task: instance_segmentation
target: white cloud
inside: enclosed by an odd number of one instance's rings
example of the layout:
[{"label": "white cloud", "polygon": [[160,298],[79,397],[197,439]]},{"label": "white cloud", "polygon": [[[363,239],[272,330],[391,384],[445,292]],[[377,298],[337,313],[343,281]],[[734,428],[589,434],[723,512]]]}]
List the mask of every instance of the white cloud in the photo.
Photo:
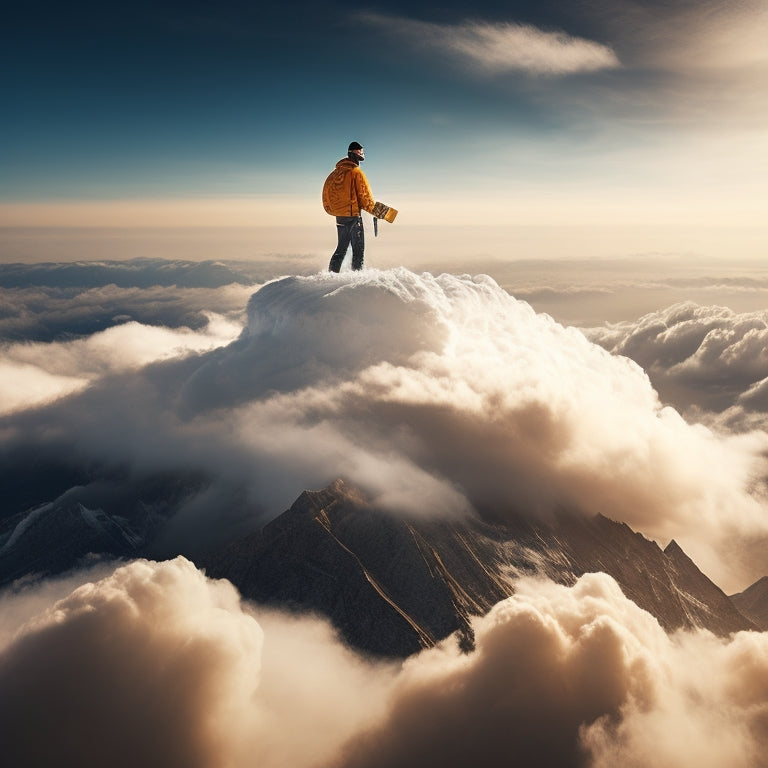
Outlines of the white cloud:
[{"label": "white cloud", "polygon": [[739,403],[754,410],[766,411],[757,393],[761,382],[768,376],[768,312],[764,310],[738,313],[721,306],[700,306],[690,301],[647,314],[636,321],[628,321],[586,331],[589,337],[614,353],[628,356],[643,366],[656,386],[689,404],[716,411],[722,411]]},{"label": "white cloud", "polygon": [[[135,561],[56,599],[55,590],[27,591],[27,620],[0,644],[0,730],[5,758],[17,764],[45,765],[55,753],[57,763],[84,766],[155,764],[165,768],[328,767],[342,768],[434,765],[491,767],[509,759],[546,768],[626,766],[757,768],[768,744],[765,709],[768,698],[768,633],[743,632],[725,640],[700,630],[666,635],[654,618],[623,596],[615,581],[603,574],[588,574],[570,588],[539,580],[520,580],[515,594],[473,621],[476,650],[463,655],[454,637],[397,665],[372,663],[346,650],[326,622],[247,607],[228,582],[208,580],[182,557],[166,563]],[[0,596],[0,616],[5,615],[8,596]]]},{"label": "white cloud", "polygon": [[[309,766],[321,761],[379,710],[389,682],[375,665],[366,665],[344,648],[323,621],[265,615],[257,622],[228,582],[208,580],[187,561],[182,558],[160,564],[136,560],[98,581],[86,582],[18,627],[15,636],[0,647],[0,728],[4,760],[13,765],[127,766],[156,765],[166,768],[189,768]],[[23,598],[39,608],[41,597],[28,592]]]},{"label": "white cloud", "polygon": [[[275,386],[271,364],[253,353],[275,343],[288,348],[277,370],[300,388],[253,403],[240,413],[233,433],[241,433],[250,450],[272,467],[281,443],[291,445],[278,465],[285,467],[293,455],[293,471],[321,478],[323,470],[349,477],[380,501],[398,491],[410,509],[424,510],[424,498],[455,511],[461,508],[457,491],[477,509],[515,508],[535,515],[563,507],[620,519],[658,539],[678,538],[709,573],[728,582],[743,564],[719,562],[717,544],[742,534],[765,534],[767,523],[763,498],[753,490],[754,475],[766,469],[761,453],[768,443],[765,433],[726,438],[685,423],[674,410],[663,408],[643,371],[625,358],[608,355],[572,329],[565,329],[510,297],[488,278],[416,276],[404,270],[343,279],[320,277],[292,282],[290,294],[276,298],[290,283],[274,283],[268,293],[254,296],[250,311],[252,369],[244,365],[245,339],[236,356],[220,355],[210,382],[201,370],[189,383],[188,398],[201,386],[208,397],[247,376],[236,388]],[[359,327],[348,327],[341,317],[355,317]],[[763,562],[744,564],[762,574]],[[305,379],[309,359],[314,380]],[[391,468],[400,467],[401,484]]]},{"label": "white cloud", "polygon": [[0,344],[0,415],[48,403],[77,391],[104,376],[142,367],[153,362],[183,357],[222,346],[234,340],[243,328],[240,324],[219,315],[208,313],[208,324],[198,332],[184,327],[174,329],[128,322],[117,325],[83,339],[58,342],[29,342]]},{"label": "white cloud", "polygon": [[158,565],[138,562],[118,570],[106,580],[85,584],[20,629],[20,636],[0,656],[2,728],[4,757],[12,764],[45,764],[46,754],[67,765],[213,765],[217,756],[237,749],[238,713],[249,707],[258,680],[262,634],[257,622],[240,611],[238,595],[227,582],[208,582],[185,560]]},{"label": "white cloud", "polygon": [[200,328],[208,322],[206,312],[237,320],[245,303],[259,281],[244,275],[215,262],[202,263],[140,259],[130,261],[59,263],[0,265],[0,341],[47,341],[82,337],[128,320],[154,326]]},{"label": "white cloud", "polygon": [[442,766],[499,765],[512,754],[523,764],[546,766],[657,766],[667,768],[695,765],[713,768],[724,765],[752,768],[758,764],[768,739],[764,718],[767,634],[742,633],[725,642],[703,631],[666,636],[654,619],[625,599],[615,583],[603,574],[586,575],[571,589],[544,582],[520,582],[518,593],[474,622],[477,651],[463,657],[451,642],[407,660],[385,721],[347,746],[344,768],[424,765],[426,760]]},{"label": "white cloud", "polygon": [[88,384],[88,379],[80,376],[56,375],[33,365],[0,360],[0,415],[11,413],[25,408],[50,402],[82,389]]},{"label": "white cloud", "polygon": [[511,23],[490,23],[466,21],[459,24],[441,24],[373,13],[364,13],[357,16],[363,22],[388,33],[418,48],[427,46],[451,57],[458,56],[460,60],[489,74],[514,71],[540,75],[554,76],[619,67],[619,60],[611,48],[597,42],[569,35],[561,31],[556,32],[544,31],[530,25]]},{"label": "white cloud", "polygon": [[97,560],[91,567],[82,567],[78,570],[52,578],[43,579],[35,577],[28,577],[20,579],[0,590],[0,604],[3,608],[0,612],[0,654],[13,642],[20,629],[37,616],[49,609],[51,605],[64,598],[83,584],[93,581],[99,581],[113,573],[115,569],[115,562]]}]

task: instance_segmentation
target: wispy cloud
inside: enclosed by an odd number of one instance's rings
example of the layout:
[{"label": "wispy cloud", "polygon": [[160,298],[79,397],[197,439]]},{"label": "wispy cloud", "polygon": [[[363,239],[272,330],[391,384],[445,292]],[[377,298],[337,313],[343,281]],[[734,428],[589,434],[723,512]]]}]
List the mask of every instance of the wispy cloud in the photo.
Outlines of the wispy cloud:
[{"label": "wispy cloud", "polygon": [[619,67],[620,61],[612,48],[601,43],[570,35],[562,31],[545,31],[529,25],[508,22],[496,23],[465,21],[458,24],[441,24],[373,13],[364,13],[359,16],[360,20],[415,47],[426,46],[489,74],[518,71],[536,75],[559,76]]},{"label": "wispy cloud", "polygon": [[[741,136],[728,138],[729,150],[754,136],[761,140],[766,117],[765,85],[768,65],[765,31],[768,20],[768,6],[759,0],[744,0],[730,3],[719,0],[706,0],[666,4],[664,8],[654,3],[639,3],[632,0],[613,0],[598,11],[599,24],[620,55],[629,76],[621,81],[621,90],[612,94],[625,113],[640,106],[638,115],[668,121],[673,119],[700,134],[708,128],[716,131],[718,140],[723,147],[723,129],[738,130]],[[764,155],[765,147],[762,139],[758,157]],[[710,151],[718,154],[717,146]]]},{"label": "wispy cloud", "polygon": [[660,66],[671,71],[686,72],[718,72],[723,75],[734,74],[738,77],[750,77],[760,71],[764,72],[768,61],[764,39],[768,10],[762,2],[747,0],[737,3],[727,3],[720,0],[706,0],[696,3],[683,3],[660,14],[654,9],[635,3],[610,3],[610,17],[616,26],[616,35],[627,39],[627,31],[622,35],[618,25],[631,32],[639,59],[647,65]]}]

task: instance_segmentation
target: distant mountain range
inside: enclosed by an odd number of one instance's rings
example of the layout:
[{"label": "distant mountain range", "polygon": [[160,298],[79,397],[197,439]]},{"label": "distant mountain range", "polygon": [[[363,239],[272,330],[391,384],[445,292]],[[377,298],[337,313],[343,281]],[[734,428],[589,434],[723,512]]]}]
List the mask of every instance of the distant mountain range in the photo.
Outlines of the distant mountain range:
[{"label": "distant mountain range", "polygon": [[[208,554],[191,556],[210,576],[230,579],[245,597],[262,604],[327,616],[351,645],[370,655],[403,658],[456,632],[466,650],[474,645],[469,617],[487,612],[494,604],[513,593],[516,577],[538,574],[569,585],[586,572],[602,571],[614,577],[628,598],[657,618],[663,628],[704,627],[722,636],[743,629],[768,628],[768,577],[731,599],[708,579],[673,540],[664,550],[624,524],[599,516],[589,519],[566,514],[552,521],[536,521],[520,516],[500,524],[474,519],[409,518],[382,511],[368,504],[357,491],[339,480],[323,490],[303,492],[290,508],[259,531],[244,536]],[[114,510],[92,509],[68,493],[59,499],[0,521],[0,584],[6,584],[30,574],[56,574],[78,566],[91,555],[129,559],[148,555],[165,520],[147,504]]]}]

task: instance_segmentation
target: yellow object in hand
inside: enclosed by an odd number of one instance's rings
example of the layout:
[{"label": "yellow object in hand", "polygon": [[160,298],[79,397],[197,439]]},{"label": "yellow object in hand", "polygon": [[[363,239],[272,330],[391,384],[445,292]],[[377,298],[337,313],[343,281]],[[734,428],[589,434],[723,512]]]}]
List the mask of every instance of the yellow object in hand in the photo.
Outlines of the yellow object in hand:
[{"label": "yellow object in hand", "polygon": [[372,214],[375,218],[383,219],[391,223],[394,222],[398,212],[397,210],[380,202],[376,202],[373,209]]}]

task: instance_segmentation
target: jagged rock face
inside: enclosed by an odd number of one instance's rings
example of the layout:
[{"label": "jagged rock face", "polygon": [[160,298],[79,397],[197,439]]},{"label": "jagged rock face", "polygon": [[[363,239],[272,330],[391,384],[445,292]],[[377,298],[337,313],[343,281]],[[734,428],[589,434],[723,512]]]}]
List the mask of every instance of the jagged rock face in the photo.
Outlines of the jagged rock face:
[{"label": "jagged rock face", "polygon": [[695,564],[673,540],[664,550],[627,526],[598,515],[590,520],[571,518],[562,520],[556,535],[569,559],[574,576],[601,571],[609,574],[618,582],[626,596],[655,617],[663,627],[669,631],[680,628],[701,627],[720,635],[755,627],[734,605],[720,588],[701,572]]},{"label": "jagged rock face", "polygon": [[[352,646],[378,656],[405,657],[457,631],[465,648],[472,647],[470,616],[486,613],[494,604],[513,593],[516,576],[538,574],[568,585],[586,572],[603,571],[614,577],[629,598],[656,617],[667,630],[698,625],[720,634],[768,625],[768,589],[756,585],[734,599],[743,612],[697,568],[674,541],[664,551],[627,526],[599,516],[589,520],[572,515],[547,523],[507,516],[504,523],[487,523],[478,518],[465,520],[407,519],[372,508],[354,491],[339,481],[323,490],[303,493],[291,508],[259,531],[239,539],[214,555],[203,559],[185,551],[212,575],[230,579],[248,599],[283,608],[320,613],[329,617]],[[168,508],[185,495],[186,484],[165,478],[144,494],[154,504],[124,504],[107,510],[85,504],[75,492],[0,521],[0,585],[33,572],[52,574],[74,567],[89,554],[128,558],[150,554]]]},{"label": "jagged rock face", "polygon": [[760,579],[742,592],[731,596],[731,600],[742,614],[748,618],[761,630],[768,631],[768,575]]},{"label": "jagged rock face", "polygon": [[288,511],[265,527],[263,531],[241,539],[206,564],[208,575],[229,578],[248,599],[284,607],[316,611],[329,617],[353,646],[377,655],[406,656],[432,644],[456,630],[468,631],[468,616],[486,612],[491,606],[511,593],[509,582],[493,564],[498,554],[492,540],[474,536],[470,541],[457,526],[408,522],[370,509],[339,483],[320,492],[305,492]]},{"label": "jagged rock face", "polygon": [[205,478],[187,474],[160,474],[132,484],[122,483],[119,475],[104,481],[74,486],[50,502],[37,504],[13,514],[13,504],[4,504],[0,517],[0,587],[31,574],[46,576],[55,575],[76,567],[94,555],[108,558],[163,557],[177,554],[160,552],[155,544],[163,525],[186,499],[205,486]]},{"label": "jagged rock face", "polygon": [[135,555],[141,539],[124,518],[106,514],[102,509],[91,509],[76,501],[65,501],[43,505],[5,520],[0,528],[0,585],[31,573],[58,573],[76,566],[80,560],[90,554],[130,557]]},{"label": "jagged rock face", "polygon": [[405,519],[370,508],[339,481],[325,490],[303,493],[290,509],[258,532],[241,539],[204,563],[209,575],[229,578],[246,597],[261,603],[321,613],[329,617],[352,646],[378,656],[405,657],[459,630],[464,646],[472,647],[469,616],[485,613],[493,604],[513,593],[515,576],[538,573],[568,585],[586,572],[603,571],[614,577],[629,598],[654,615],[667,630],[698,625],[720,634],[754,627],[673,542],[666,552],[625,525],[600,517],[587,520],[571,516],[548,524],[518,519],[512,524],[488,524],[476,519],[463,522]]}]

